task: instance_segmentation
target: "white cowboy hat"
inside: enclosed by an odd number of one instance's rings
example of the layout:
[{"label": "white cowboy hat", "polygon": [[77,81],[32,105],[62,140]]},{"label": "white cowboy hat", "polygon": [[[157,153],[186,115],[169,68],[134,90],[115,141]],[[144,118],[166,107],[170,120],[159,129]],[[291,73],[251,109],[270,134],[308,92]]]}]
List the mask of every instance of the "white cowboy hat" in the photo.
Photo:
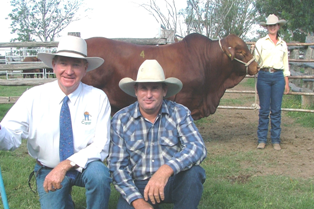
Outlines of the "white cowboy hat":
[{"label": "white cowboy hat", "polygon": [[165,83],[167,86],[167,93],[165,97],[169,97],[178,93],[182,88],[182,83],[179,79],[172,77],[165,79],[165,75],[163,69],[159,63],[155,60],[145,60],[141,65],[139,68],[136,81],[130,78],[125,78],[121,79],[119,83],[119,87],[126,93],[131,96],[136,97],[134,87],[135,83],[154,82],[158,82]]},{"label": "white cowboy hat", "polygon": [[75,58],[83,59],[87,60],[88,64],[87,72],[97,68],[101,65],[102,65],[104,61],[102,58],[98,57],[87,57],[87,45],[85,40],[79,37],[73,36],[65,36],[60,39],[56,53],[38,53],[38,58],[51,68],[52,68],[52,63],[53,57],[57,55],[60,56]]},{"label": "white cowboy hat", "polygon": [[287,21],[283,19],[284,20],[279,20],[277,16],[273,14],[271,14],[267,17],[267,21],[266,23],[264,22],[260,22],[260,25],[264,26],[271,25],[279,24],[280,26],[284,25]]}]

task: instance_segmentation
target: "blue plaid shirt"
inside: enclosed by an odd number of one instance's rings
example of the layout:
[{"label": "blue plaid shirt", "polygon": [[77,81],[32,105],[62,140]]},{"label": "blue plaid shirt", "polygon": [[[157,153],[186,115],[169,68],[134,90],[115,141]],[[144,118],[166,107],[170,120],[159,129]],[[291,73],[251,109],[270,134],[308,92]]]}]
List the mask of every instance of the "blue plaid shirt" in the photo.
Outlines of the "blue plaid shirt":
[{"label": "blue plaid shirt", "polygon": [[110,150],[108,160],[108,165],[116,188],[129,203],[139,198],[143,198],[134,183],[134,180],[145,180],[150,178],[162,165],[167,164],[172,168],[175,174],[199,164],[205,159],[207,152],[204,142],[194,123],[189,110],[184,106],[168,100],[164,100],[162,104],[161,110],[154,124],[145,119],[140,113],[138,101],[129,106],[121,110],[114,115],[111,122],[111,137]]}]

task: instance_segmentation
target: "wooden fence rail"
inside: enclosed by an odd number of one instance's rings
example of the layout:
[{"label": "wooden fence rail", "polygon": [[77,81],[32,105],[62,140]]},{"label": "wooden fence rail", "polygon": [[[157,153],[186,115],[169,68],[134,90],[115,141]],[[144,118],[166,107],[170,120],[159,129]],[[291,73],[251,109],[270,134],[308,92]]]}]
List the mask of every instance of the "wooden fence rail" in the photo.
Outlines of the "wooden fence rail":
[{"label": "wooden fence rail", "polygon": [[37,63],[23,64],[0,64],[0,71],[8,71],[19,70],[36,69],[48,68],[48,66],[41,62]]},{"label": "wooden fence rail", "polygon": [[[0,48],[22,48],[33,47],[31,48],[40,47],[50,48],[53,47],[57,47],[59,42],[12,42],[6,43],[8,42],[0,42]],[[113,40],[121,41],[135,44],[144,45],[162,45],[167,44],[167,39],[165,38],[113,38]],[[45,68],[49,67],[42,63],[33,63],[23,64],[19,63],[17,64],[0,64],[0,71],[22,70],[33,69],[39,69]]]},{"label": "wooden fence rail", "polygon": [[14,103],[18,100],[19,96],[14,96],[4,97],[0,96],[0,104],[5,104]]},{"label": "wooden fence rail", "polygon": [[[0,48],[12,48],[33,47],[47,47],[45,48],[53,47],[57,47],[59,42],[0,42]],[[145,45],[162,45],[167,44],[167,43],[165,38],[112,38],[112,40],[114,40],[126,42],[134,44]]]}]

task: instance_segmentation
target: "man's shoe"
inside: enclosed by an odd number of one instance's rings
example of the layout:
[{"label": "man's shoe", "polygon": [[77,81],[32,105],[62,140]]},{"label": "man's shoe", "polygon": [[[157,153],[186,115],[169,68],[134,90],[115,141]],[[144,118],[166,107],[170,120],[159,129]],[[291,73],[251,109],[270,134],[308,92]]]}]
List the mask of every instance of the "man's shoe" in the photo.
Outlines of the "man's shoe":
[{"label": "man's shoe", "polygon": [[277,144],[273,144],[273,148],[278,151],[282,149],[281,148],[280,144],[276,143]]},{"label": "man's shoe", "polygon": [[257,147],[257,149],[264,149],[266,144],[262,142],[263,143],[259,143]]}]

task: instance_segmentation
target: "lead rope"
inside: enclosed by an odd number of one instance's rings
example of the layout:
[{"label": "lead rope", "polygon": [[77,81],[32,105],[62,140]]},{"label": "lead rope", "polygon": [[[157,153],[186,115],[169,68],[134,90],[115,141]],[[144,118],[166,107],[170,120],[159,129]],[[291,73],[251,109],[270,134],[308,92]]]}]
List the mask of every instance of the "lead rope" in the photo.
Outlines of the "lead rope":
[{"label": "lead rope", "polygon": [[[258,103],[257,102],[258,98],[257,91],[256,83],[257,85],[256,78],[256,74],[254,75],[255,91],[255,103],[252,104],[252,107],[256,108],[254,109],[256,110],[260,109],[260,107]],[[248,74],[248,67],[255,59],[254,55],[253,58],[247,63],[244,62],[236,58],[233,58],[237,61],[245,65],[246,69],[246,74]],[[224,53],[226,53],[223,49],[222,47],[220,37],[219,39],[219,45],[221,49]],[[252,45],[251,48],[251,53],[252,55],[255,47],[255,46],[256,45]],[[257,48],[256,49],[257,53],[260,55],[260,54]],[[261,59],[261,56],[259,56],[260,57]]]},{"label": "lead rope", "polygon": [[[253,105],[252,103],[252,107],[254,107],[255,112],[260,109],[260,107],[258,103],[258,99],[257,88],[257,78],[255,73],[254,78],[254,82],[255,86],[254,84],[255,90],[253,91],[255,91],[254,95],[255,99]],[[251,51],[252,55],[254,53],[255,45],[251,45]],[[257,48],[256,49],[257,53],[260,55],[260,54]],[[261,56],[259,56],[260,57],[261,59]]]}]

